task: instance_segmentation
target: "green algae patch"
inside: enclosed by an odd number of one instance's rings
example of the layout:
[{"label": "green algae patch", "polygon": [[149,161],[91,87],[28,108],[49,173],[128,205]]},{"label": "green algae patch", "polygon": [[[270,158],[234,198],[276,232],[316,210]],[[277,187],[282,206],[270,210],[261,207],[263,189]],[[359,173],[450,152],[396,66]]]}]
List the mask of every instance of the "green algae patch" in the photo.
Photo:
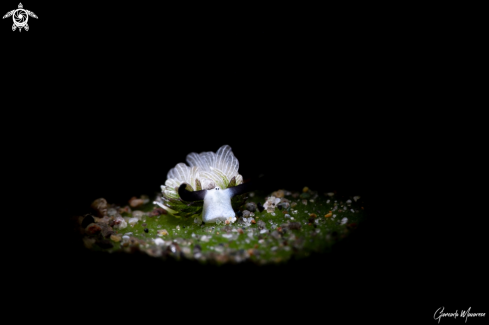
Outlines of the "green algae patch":
[{"label": "green algae patch", "polygon": [[333,193],[324,193],[304,188],[303,192],[293,192],[281,189],[271,193],[265,193],[258,191],[247,193],[244,203],[235,209],[237,221],[233,223],[203,223],[200,214],[177,218],[153,203],[158,194],[151,199],[147,196],[130,199],[129,204],[123,206],[108,202],[102,198],[95,200],[87,214],[73,218],[77,234],[87,250],[102,251],[108,254],[142,252],[153,258],[165,259],[188,260],[219,265],[230,263],[279,264],[294,259],[304,258],[313,253],[328,253],[333,245],[355,231],[364,219],[364,200],[360,197],[340,197]]}]

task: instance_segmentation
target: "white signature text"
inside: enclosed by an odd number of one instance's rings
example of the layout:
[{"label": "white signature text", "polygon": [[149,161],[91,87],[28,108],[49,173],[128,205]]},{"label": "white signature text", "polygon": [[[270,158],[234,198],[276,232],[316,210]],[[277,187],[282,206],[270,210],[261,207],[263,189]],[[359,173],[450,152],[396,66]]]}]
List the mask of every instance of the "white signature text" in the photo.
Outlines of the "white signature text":
[{"label": "white signature text", "polygon": [[470,311],[471,307],[470,307],[466,310],[462,310],[459,314],[457,309],[455,312],[444,312],[444,307],[440,307],[435,311],[434,315],[434,319],[439,321],[437,322],[440,323],[441,318],[444,317],[451,317],[455,318],[460,317],[464,318],[465,316],[465,323],[469,317],[485,317],[485,313],[471,313]]}]

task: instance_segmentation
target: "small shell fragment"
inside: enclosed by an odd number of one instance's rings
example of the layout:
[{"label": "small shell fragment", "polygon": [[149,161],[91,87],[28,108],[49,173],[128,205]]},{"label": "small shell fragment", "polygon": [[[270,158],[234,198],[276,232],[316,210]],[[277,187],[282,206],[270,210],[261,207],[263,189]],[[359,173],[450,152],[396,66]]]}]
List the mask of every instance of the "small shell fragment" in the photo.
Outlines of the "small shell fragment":
[{"label": "small shell fragment", "polygon": [[111,234],[110,239],[115,242],[120,242],[122,238],[121,236],[117,235],[112,235]]},{"label": "small shell fragment", "polygon": [[168,231],[165,229],[160,229],[162,230],[158,230],[157,233],[158,236],[168,235]]}]

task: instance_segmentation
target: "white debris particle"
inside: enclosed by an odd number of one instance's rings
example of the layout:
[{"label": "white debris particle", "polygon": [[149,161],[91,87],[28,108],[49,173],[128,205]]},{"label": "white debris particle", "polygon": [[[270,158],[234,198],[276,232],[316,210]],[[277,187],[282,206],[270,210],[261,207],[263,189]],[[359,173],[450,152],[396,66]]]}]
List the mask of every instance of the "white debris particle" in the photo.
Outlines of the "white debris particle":
[{"label": "white debris particle", "polygon": [[224,247],[219,245],[212,248],[214,249],[214,250],[220,253],[224,251]]},{"label": "white debris particle", "polygon": [[274,216],[276,215],[275,212],[271,212],[271,215]]},{"label": "white debris particle", "polygon": [[330,203],[330,202],[329,198],[326,202],[326,203]]},{"label": "white debris particle", "polygon": [[138,218],[136,219],[141,220],[142,216],[143,218],[144,213],[142,211],[138,210],[137,210],[135,211],[134,211],[132,215],[133,217],[134,218]]},{"label": "white debris particle", "polygon": [[263,206],[267,211],[268,213],[272,213],[275,209],[276,205],[282,200],[279,198],[277,198],[273,196],[269,196],[271,197],[268,197],[264,205]]},{"label": "white debris particle", "polygon": [[211,237],[206,235],[202,235],[200,239],[200,240],[204,242],[208,242],[209,241]]},{"label": "white debris particle", "polygon": [[346,204],[351,204],[352,202],[349,198],[346,202]]},{"label": "white debris particle", "polygon": [[353,198],[355,202],[361,197],[359,196],[354,196]]},{"label": "white debris particle", "polygon": [[234,235],[233,234],[229,234],[226,233],[222,234],[222,237],[226,238],[230,238]]},{"label": "white debris particle", "polygon": [[314,201],[314,199],[310,199],[309,201],[313,203]]},{"label": "white debris particle", "polygon": [[332,218],[335,218],[336,216],[337,215],[333,214]]},{"label": "white debris particle", "polygon": [[164,244],[164,240],[160,238],[155,238],[154,241],[155,244],[159,246],[165,245]]},{"label": "white debris particle", "polygon": [[134,226],[138,221],[138,219],[136,218],[131,218],[128,220],[128,224],[132,226],[133,228]]},{"label": "white debris particle", "polygon": [[114,227],[117,229],[123,229],[127,227],[127,222],[121,217],[117,217],[115,220],[117,224]]},{"label": "white debris particle", "polygon": [[251,225],[251,221],[254,219],[250,217],[248,218],[243,217],[242,220],[242,225],[246,227],[250,226]]},{"label": "white debris particle", "polygon": [[293,215],[294,214],[297,214],[298,212],[298,210],[292,210]]},{"label": "white debris particle", "polygon": [[351,209],[351,212],[355,212],[354,209]]},{"label": "white debris particle", "polygon": [[264,228],[266,229],[262,229],[260,232],[260,234],[263,234],[268,232],[268,229]]},{"label": "white debris particle", "polygon": [[348,220],[346,217],[341,220],[341,225],[345,224]]},{"label": "white debris particle", "polygon": [[331,197],[335,194],[331,192],[328,192],[327,195]]}]

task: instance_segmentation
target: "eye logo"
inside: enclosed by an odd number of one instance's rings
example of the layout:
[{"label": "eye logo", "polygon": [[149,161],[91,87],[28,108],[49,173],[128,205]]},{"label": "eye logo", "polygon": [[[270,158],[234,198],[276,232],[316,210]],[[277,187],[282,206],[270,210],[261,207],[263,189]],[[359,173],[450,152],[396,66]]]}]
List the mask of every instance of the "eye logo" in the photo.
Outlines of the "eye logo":
[{"label": "eye logo", "polygon": [[14,24],[12,26],[12,31],[15,31],[18,27],[19,33],[23,27],[27,32],[29,29],[29,27],[27,23],[28,19],[29,15],[30,16],[37,19],[39,17],[32,12],[28,10],[23,9],[23,5],[19,2],[18,8],[9,12],[3,16],[3,19],[12,16]]}]

